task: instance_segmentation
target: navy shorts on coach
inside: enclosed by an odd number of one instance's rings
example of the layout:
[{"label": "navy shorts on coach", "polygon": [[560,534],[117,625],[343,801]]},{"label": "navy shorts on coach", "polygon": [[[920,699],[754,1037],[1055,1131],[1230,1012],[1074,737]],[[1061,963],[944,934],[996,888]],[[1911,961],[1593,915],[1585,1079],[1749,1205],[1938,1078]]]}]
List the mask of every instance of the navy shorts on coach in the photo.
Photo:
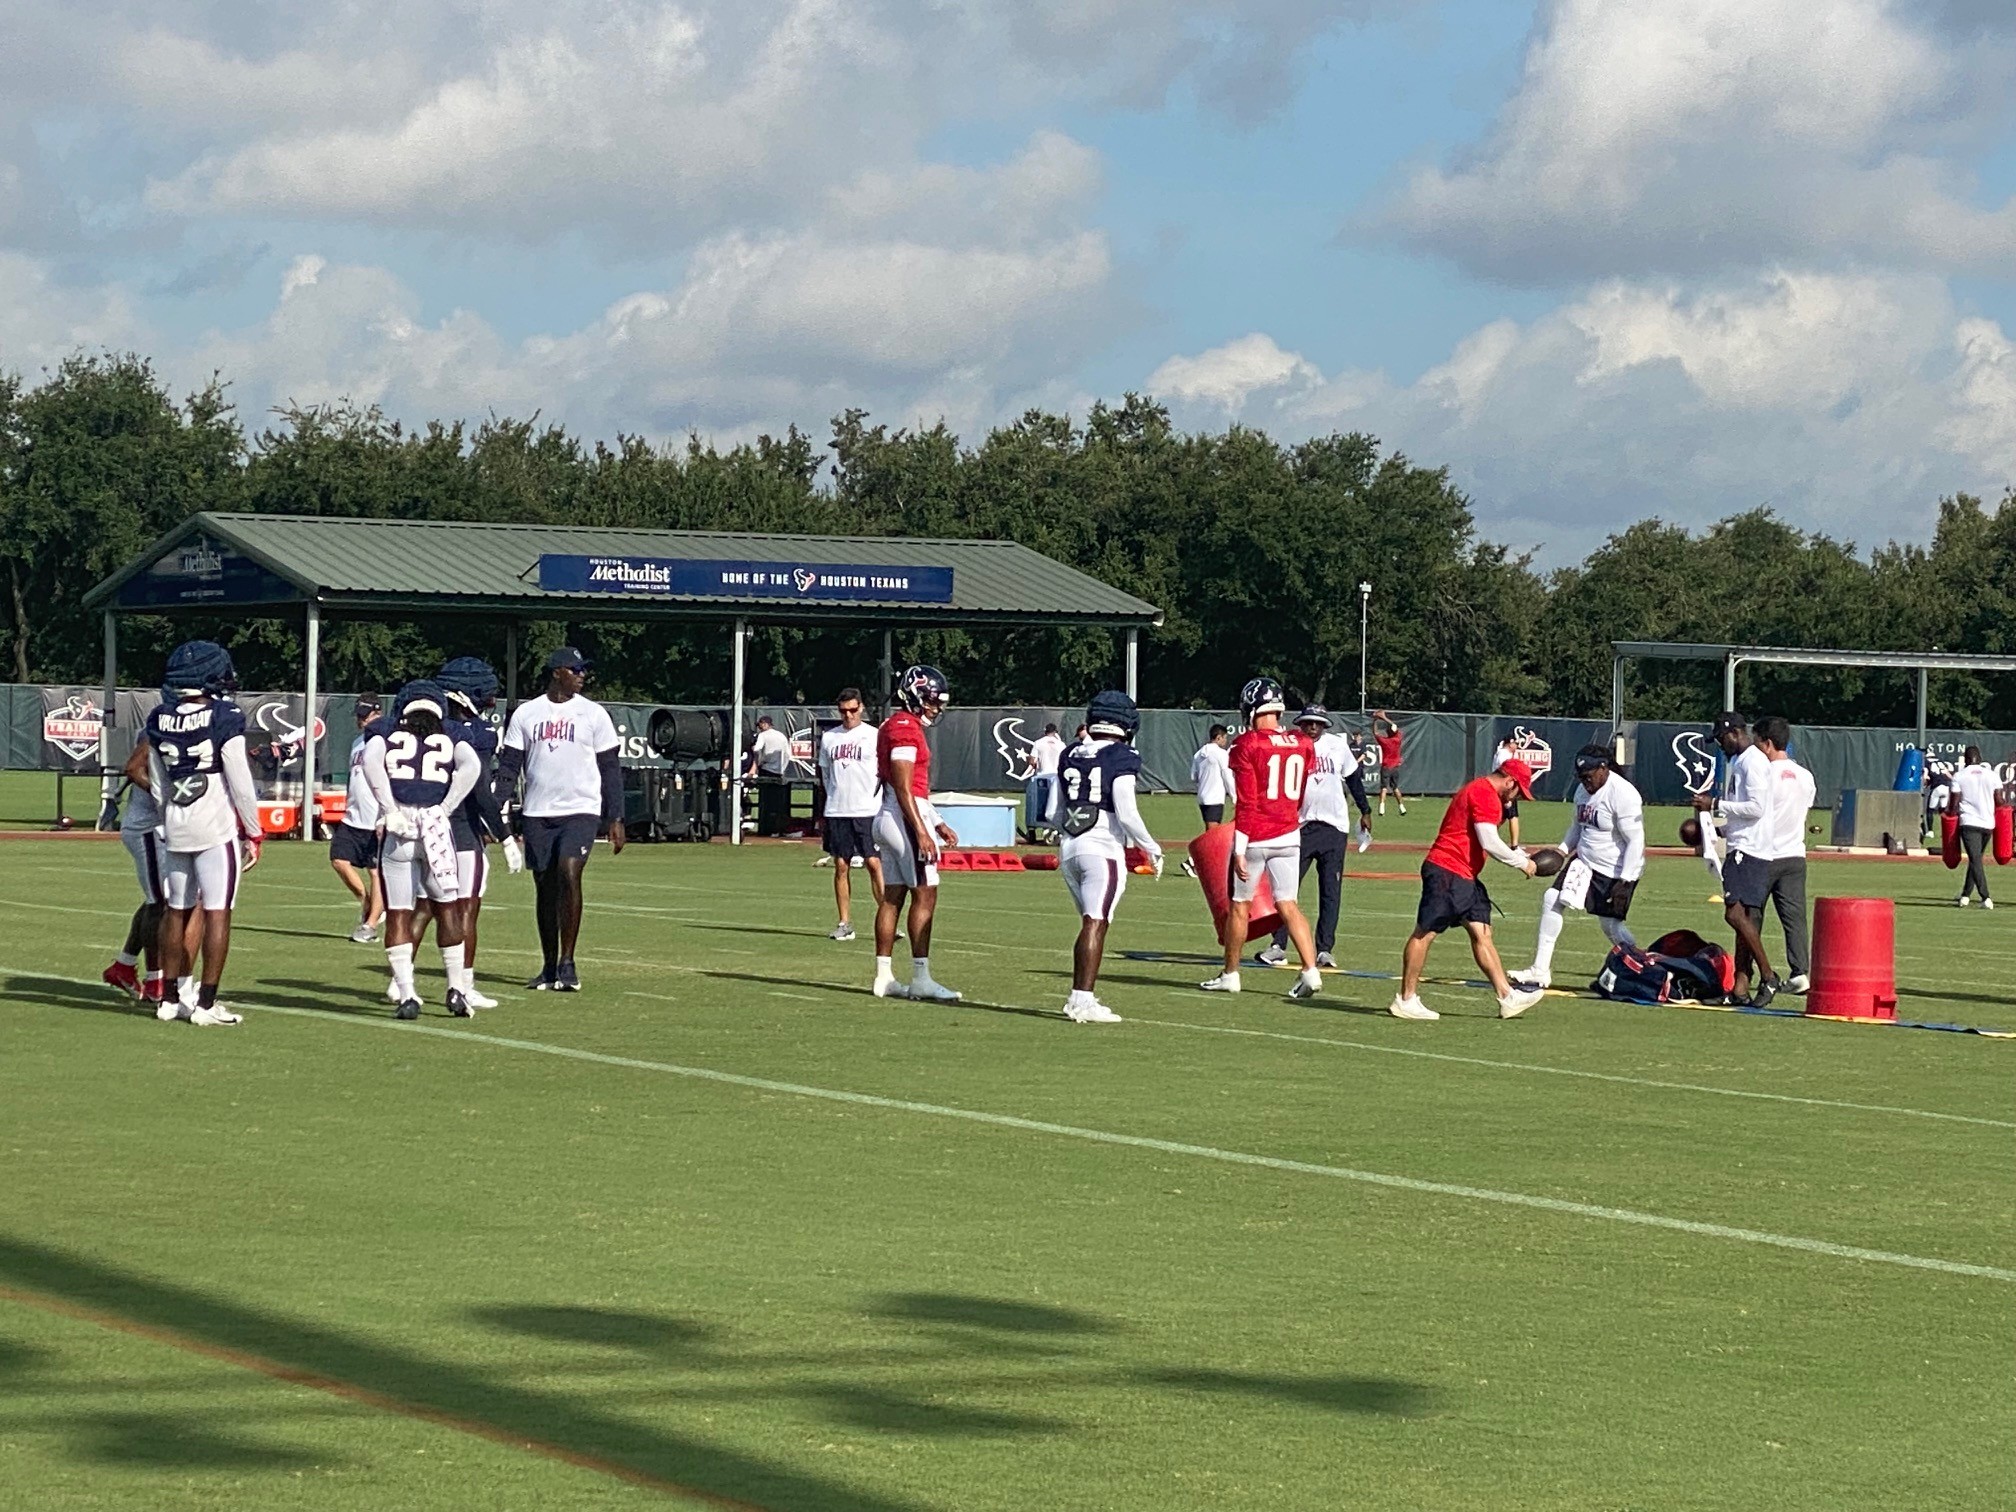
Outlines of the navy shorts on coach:
[{"label": "navy shorts on coach", "polygon": [[593,815],[567,815],[545,818],[526,816],[521,821],[527,864],[533,871],[545,871],[562,859],[588,857],[600,826],[599,816]]},{"label": "navy shorts on coach", "polygon": [[339,822],[332,831],[329,844],[331,861],[345,862],[357,868],[374,869],[378,866],[380,843],[377,831]]},{"label": "navy shorts on coach", "polygon": [[873,816],[849,817],[829,816],[824,817],[823,850],[840,861],[866,860],[876,857]]},{"label": "navy shorts on coach", "polygon": [[1489,924],[1491,919],[1491,902],[1485,885],[1479,880],[1462,877],[1432,862],[1424,862],[1421,869],[1422,891],[1417,913],[1417,932],[1438,934],[1456,926],[1472,923]]},{"label": "navy shorts on coach", "polygon": [[1726,901],[1738,903],[1747,908],[1761,910],[1769,896],[1771,864],[1770,860],[1732,851],[1725,861],[1723,872],[1723,890]]}]

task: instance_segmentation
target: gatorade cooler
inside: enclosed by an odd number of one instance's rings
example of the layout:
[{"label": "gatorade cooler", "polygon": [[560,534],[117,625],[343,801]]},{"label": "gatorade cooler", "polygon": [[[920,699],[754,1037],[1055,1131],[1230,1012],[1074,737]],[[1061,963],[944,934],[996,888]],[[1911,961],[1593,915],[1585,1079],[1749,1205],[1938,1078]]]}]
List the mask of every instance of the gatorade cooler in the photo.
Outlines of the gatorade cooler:
[{"label": "gatorade cooler", "polygon": [[1925,767],[1923,751],[1915,747],[1906,747],[1902,753],[1893,786],[1893,791],[1906,792],[1922,792]]},{"label": "gatorade cooler", "polygon": [[1950,808],[1942,814],[1941,830],[1942,840],[1942,858],[1947,868],[1958,869],[1962,863],[1962,850],[1959,834],[1960,825],[1958,812]]},{"label": "gatorade cooler", "polygon": [[[1211,827],[1189,844],[1188,852],[1203,890],[1221,946],[1227,944],[1225,928],[1230,908],[1229,890],[1233,824],[1226,822]],[[1264,876],[1250,905],[1246,940],[1269,936],[1282,922]]]},{"label": "gatorade cooler", "polygon": [[1998,864],[2006,865],[2016,858],[2016,811],[2008,802],[1998,802],[1995,808],[1992,846],[1994,858]]},{"label": "gatorade cooler", "polygon": [[1821,898],[1816,901],[1813,920],[1811,981],[1805,1011],[1808,1015],[1842,1018],[1888,1020],[1895,1018],[1894,948],[1895,908],[1893,900],[1864,898]]}]

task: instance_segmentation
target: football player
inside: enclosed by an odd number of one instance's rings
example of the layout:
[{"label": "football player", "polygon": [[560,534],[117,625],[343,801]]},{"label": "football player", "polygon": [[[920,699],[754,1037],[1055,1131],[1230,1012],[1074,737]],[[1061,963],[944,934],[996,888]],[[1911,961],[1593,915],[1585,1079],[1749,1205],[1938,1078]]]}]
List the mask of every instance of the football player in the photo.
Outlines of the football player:
[{"label": "football player", "polygon": [[[900,707],[878,729],[877,743],[882,802],[875,823],[875,838],[883,872],[884,892],[876,913],[874,996],[957,1003],[961,995],[933,979],[928,962],[939,882],[940,845],[957,845],[957,834],[941,820],[930,801],[928,728],[951,702],[949,682],[939,668],[913,664],[898,677],[894,693]],[[909,902],[908,933],[912,956],[912,976],[907,986],[894,980],[893,952],[906,898]]]},{"label": "football player", "polygon": [[1078,1023],[1118,1023],[1122,1018],[1097,999],[1096,990],[1106,934],[1126,885],[1130,844],[1146,853],[1157,879],[1163,871],[1163,852],[1141,817],[1136,791],[1143,763],[1132,742],[1142,722],[1135,701],[1123,692],[1108,690],[1093,697],[1087,711],[1088,740],[1067,751],[1060,761],[1045,824],[1062,835],[1060,869],[1081,918],[1073,961],[1073,988],[1063,1009],[1067,1018]]},{"label": "football player", "polygon": [[481,658],[466,655],[447,662],[436,676],[448,702],[447,725],[452,736],[476,753],[480,775],[466,799],[449,814],[455,845],[462,920],[465,996],[472,1009],[495,1008],[497,1001],[478,991],[474,980],[479,921],[489,871],[486,845],[491,839],[501,842],[508,870],[515,874],[523,868],[522,847],[509,835],[493,785],[493,763],[500,739],[490,716],[502,683],[493,667]]},{"label": "football player", "polygon": [[1296,899],[1299,883],[1301,804],[1305,783],[1317,757],[1314,742],[1300,732],[1281,728],[1286,693],[1275,679],[1256,676],[1241,689],[1241,709],[1248,727],[1231,746],[1229,762],[1234,781],[1235,816],[1223,971],[1199,985],[1207,991],[1240,992],[1239,962],[1253,898],[1264,875],[1303,968],[1288,997],[1302,999],[1314,996],[1322,987],[1310,926]]},{"label": "football player", "polygon": [[496,788],[501,801],[516,793],[522,773],[524,790],[516,812],[526,860],[534,874],[537,924],[543,957],[541,972],[527,983],[529,990],[577,992],[581,987],[575,956],[583,916],[585,866],[598,832],[606,831],[612,855],[620,855],[627,842],[619,737],[608,711],[583,693],[592,666],[577,648],[563,646],[548,656],[545,692],[514,709],[500,744]]},{"label": "football player", "polygon": [[374,723],[363,754],[366,777],[379,801],[385,839],[379,867],[386,905],[386,953],[391,975],[388,995],[397,1005],[396,1016],[403,1021],[418,1019],[422,1007],[414,985],[415,901],[423,895],[433,903],[439,947],[448,986],[445,1003],[453,1017],[472,1017],[465,972],[458,869],[450,814],[468,797],[478,778],[481,764],[475,751],[449,729],[445,719],[446,695],[437,682],[418,679],[399,690],[391,713]]},{"label": "football player", "polygon": [[[159,965],[158,936],[164,897],[160,843],[157,833],[161,815],[148,784],[148,750],[144,739],[137,740],[124,769],[127,796],[120,822],[120,839],[134,861],[142,900],[132,916],[123,947],[102,974],[102,981],[140,1002],[159,1004],[163,997],[163,975]],[[136,969],[144,957],[146,975],[144,981]]]},{"label": "football player", "polygon": [[[1370,842],[1370,804],[1364,788],[1358,757],[1344,736],[1330,733],[1331,719],[1323,705],[1311,704],[1298,714],[1295,727],[1314,743],[1315,756],[1304,785],[1298,881],[1314,864],[1319,874],[1319,911],[1314,933],[1317,967],[1336,969],[1334,953],[1346,854],[1351,827],[1346,795],[1357,810],[1361,852]],[[1254,958],[1269,967],[1285,964],[1288,933],[1285,924],[1275,930],[1271,944]]]},{"label": "football player", "polygon": [[874,818],[881,805],[876,727],[865,722],[862,690],[850,686],[839,691],[834,705],[842,723],[821,733],[816,764],[825,796],[822,811],[823,849],[833,862],[837,923],[828,938],[837,941],[852,941],[856,935],[851,923],[851,870],[858,865],[866,870],[878,910],[884,891],[881,864],[874,845]]},{"label": "football player", "polygon": [[1551,985],[1551,961],[1565,922],[1564,909],[1576,909],[1596,918],[1611,946],[1635,947],[1636,941],[1625,923],[1635,889],[1643,874],[1646,852],[1642,796],[1631,782],[1613,771],[1610,749],[1598,743],[1584,746],[1574,758],[1574,772],[1583,790],[1573,817],[1558,847],[1567,861],[1543,895],[1534,964],[1509,978],[1518,987],[1545,989]]},{"label": "football player", "polygon": [[[238,683],[230,655],[215,642],[195,641],[179,645],[169,656],[163,684],[164,700],[145,721],[149,787],[160,806],[164,905],[156,948],[164,974],[174,984],[155,1010],[164,1022],[182,1018],[201,1027],[236,1025],[242,1017],[217,1004],[218,985],[229,952],[231,915],[242,870],[257,862],[261,828],[245,739],[246,719],[231,697]],[[187,942],[197,909],[202,911],[201,981],[192,981],[193,959]]]},{"label": "football player", "polygon": [[1404,946],[1401,987],[1387,1010],[1395,1017],[1431,1022],[1441,1016],[1421,1002],[1417,992],[1430,948],[1438,934],[1460,923],[1470,938],[1473,955],[1497,995],[1500,1018],[1516,1018],[1544,996],[1540,990],[1516,988],[1506,976],[1491,934],[1491,900],[1481,875],[1487,855],[1531,877],[1538,868],[1525,853],[1506,846],[1498,831],[1504,800],[1515,793],[1531,801],[1533,775],[1525,761],[1508,758],[1493,773],[1470,780],[1452,798],[1421,868],[1422,886],[1415,928]]}]

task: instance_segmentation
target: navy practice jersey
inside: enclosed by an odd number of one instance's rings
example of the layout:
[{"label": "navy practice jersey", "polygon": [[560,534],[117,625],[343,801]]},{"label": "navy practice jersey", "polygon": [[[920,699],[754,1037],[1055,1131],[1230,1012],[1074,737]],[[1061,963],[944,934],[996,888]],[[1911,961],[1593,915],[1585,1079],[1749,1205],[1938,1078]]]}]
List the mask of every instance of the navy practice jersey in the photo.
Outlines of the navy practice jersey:
[{"label": "navy practice jersey", "polygon": [[228,741],[246,735],[246,721],[242,710],[229,699],[192,699],[177,704],[161,703],[146,718],[146,735],[166,774],[167,790],[159,795],[160,802],[184,809],[197,803],[220,780],[223,748]]},{"label": "navy practice jersey", "polygon": [[1124,849],[1126,841],[1115,815],[1114,784],[1121,776],[1138,778],[1143,766],[1140,754],[1128,742],[1103,741],[1081,743],[1071,748],[1061,760],[1057,775],[1061,804],[1063,833],[1076,840],[1095,834]]},{"label": "navy practice jersey", "polygon": [[[424,737],[395,726],[384,732],[386,773],[393,800],[403,807],[425,808],[441,806],[447,795],[453,778],[457,738],[448,727]],[[379,721],[369,727],[377,735]]]},{"label": "navy practice jersey", "polygon": [[470,794],[451,816],[457,850],[476,849],[479,835],[486,834],[502,839],[503,825],[492,787],[494,760],[499,744],[499,732],[489,721],[480,717],[474,720],[449,722],[446,727],[454,738],[474,751],[480,762],[478,779]]}]

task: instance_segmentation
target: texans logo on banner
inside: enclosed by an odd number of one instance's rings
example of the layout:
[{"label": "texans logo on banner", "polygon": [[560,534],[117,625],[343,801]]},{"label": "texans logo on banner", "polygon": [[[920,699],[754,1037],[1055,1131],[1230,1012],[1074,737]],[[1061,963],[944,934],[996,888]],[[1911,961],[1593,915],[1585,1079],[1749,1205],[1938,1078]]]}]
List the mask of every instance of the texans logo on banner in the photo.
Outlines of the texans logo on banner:
[{"label": "texans logo on banner", "polygon": [[810,591],[819,581],[818,573],[802,568],[794,570],[793,580],[798,592],[802,594]]},{"label": "texans logo on banner", "polygon": [[1708,792],[1714,783],[1716,768],[1716,753],[1706,732],[1684,731],[1672,737],[1671,746],[1672,755],[1687,791],[1695,796]]},{"label": "texans logo on banner", "polygon": [[1032,738],[1023,733],[1021,719],[1013,716],[997,720],[994,726],[994,739],[1008,778],[1019,784],[1026,783],[1033,774]]},{"label": "texans logo on banner", "polygon": [[63,707],[45,713],[43,721],[43,740],[76,761],[84,761],[97,755],[104,728],[103,712],[96,702],[82,695],[71,694]]},{"label": "texans logo on banner", "polygon": [[[274,737],[273,744],[281,749],[290,760],[298,753],[303,743],[304,727],[291,721],[291,712],[286,701],[271,700],[260,704],[254,709],[253,723],[261,730]],[[323,719],[314,719],[314,737],[319,742],[327,735]]]},{"label": "texans logo on banner", "polygon": [[1529,728],[1515,725],[1509,740],[1516,756],[1525,763],[1536,777],[1545,775],[1551,771],[1553,756],[1551,744]]}]

